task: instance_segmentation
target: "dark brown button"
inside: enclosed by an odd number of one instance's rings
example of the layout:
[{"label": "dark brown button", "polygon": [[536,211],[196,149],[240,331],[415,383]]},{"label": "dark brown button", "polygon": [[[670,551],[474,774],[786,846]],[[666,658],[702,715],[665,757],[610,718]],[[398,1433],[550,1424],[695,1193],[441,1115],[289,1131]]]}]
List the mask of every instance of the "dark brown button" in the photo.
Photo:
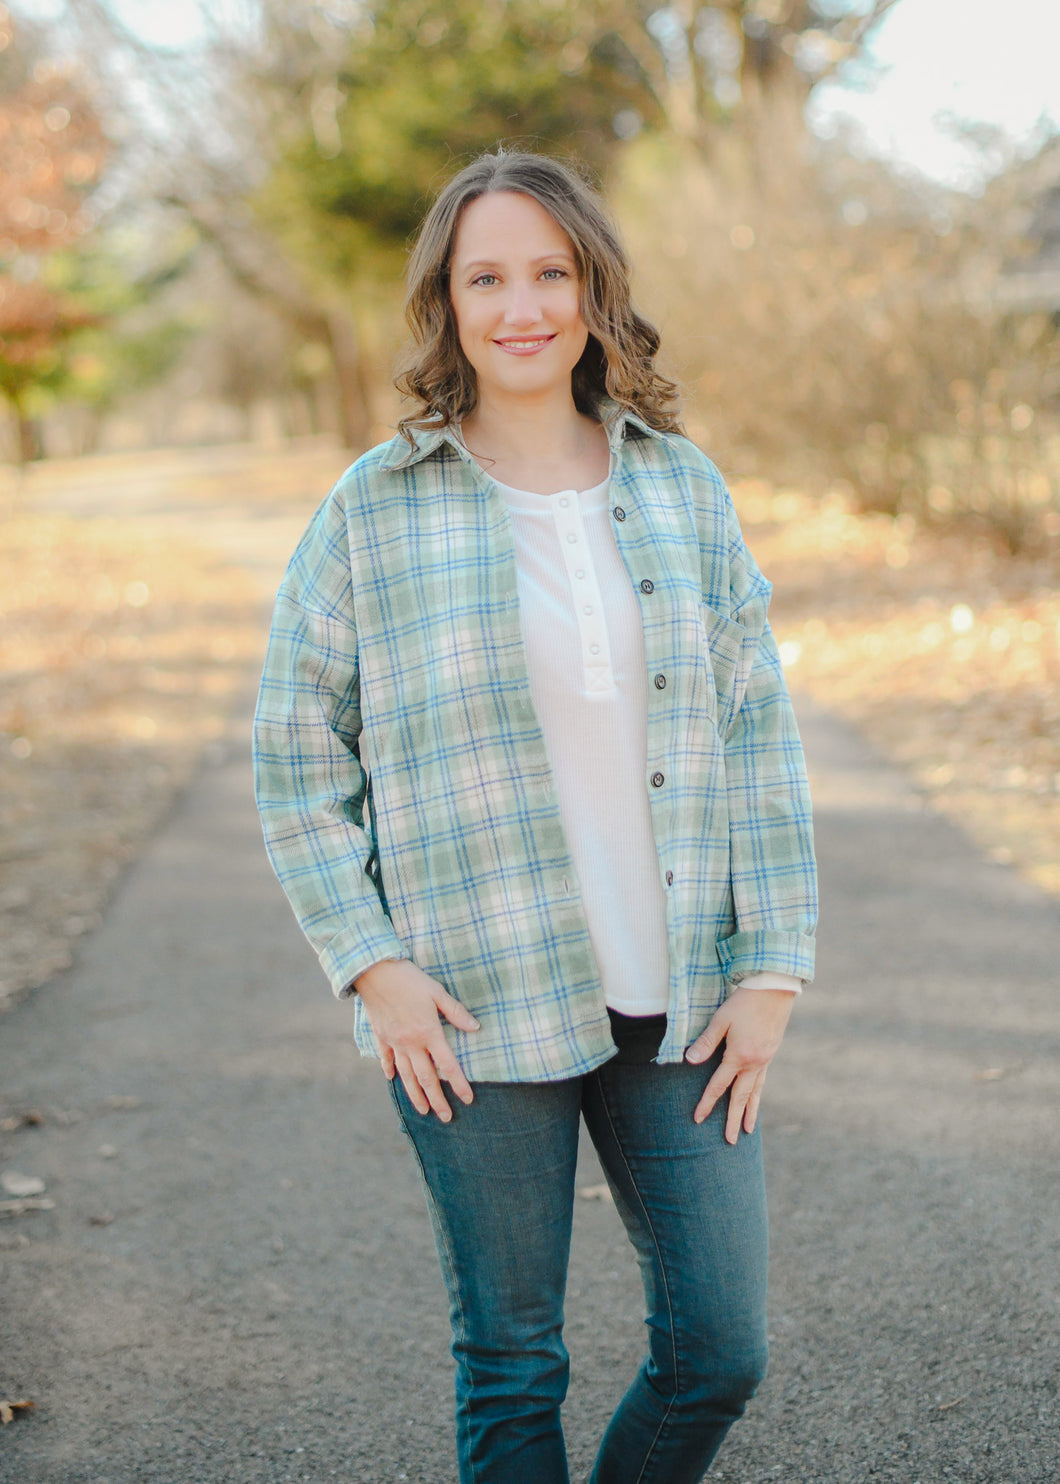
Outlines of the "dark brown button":
[{"label": "dark brown button", "polygon": [[618,521],[624,521],[626,518],[626,513],[623,507],[617,505],[613,510],[613,516]]},{"label": "dark brown button", "polygon": [[660,690],[665,689],[667,683],[665,675],[660,673],[655,675],[654,682],[655,687]]},{"label": "dark brown button", "polygon": [[648,595],[654,591],[654,583],[649,579],[645,579],[640,582],[640,590]]},{"label": "dark brown button", "polygon": [[655,772],[651,777],[651,783],[653,787],[658,788],[662,786],[665,780],[664,774],[661,772]]},{"label": "dark brown button", "polygon": [[669,870],[665,874],[665,879],[667,886],[673,885],[673,872]]}]

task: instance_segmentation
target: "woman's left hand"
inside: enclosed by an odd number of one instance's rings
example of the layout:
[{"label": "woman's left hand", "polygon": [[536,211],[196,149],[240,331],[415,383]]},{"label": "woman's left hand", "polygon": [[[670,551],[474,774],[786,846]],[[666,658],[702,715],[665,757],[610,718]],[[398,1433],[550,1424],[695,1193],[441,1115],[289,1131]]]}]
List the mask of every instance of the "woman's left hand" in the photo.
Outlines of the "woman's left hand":
[{"label": "woman's left hand", "polygon": [[708,1083],[693,1115],[697,1123],[705,1121],[725,1091],[729,1088],[729,1104],[724,1137],[732,1146],[736,1143],[742,1126],[748,1134],[754,1131],[768,1066],[780,1046],[796,995],[795,991],[737,987],[714,1015],[707,1027],[684,1054],[690,1063],[706,1062],[724,1040],[725,1046],[723,1059]]}]

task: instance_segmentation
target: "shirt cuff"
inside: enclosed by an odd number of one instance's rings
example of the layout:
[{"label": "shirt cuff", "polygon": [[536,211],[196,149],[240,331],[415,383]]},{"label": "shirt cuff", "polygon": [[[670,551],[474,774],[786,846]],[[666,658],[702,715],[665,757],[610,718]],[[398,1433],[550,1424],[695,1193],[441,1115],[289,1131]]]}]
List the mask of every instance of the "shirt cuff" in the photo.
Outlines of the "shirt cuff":
[{"label": "shirt cuff", "polygon": [[781,990],[798,993],[802,991],[804,982],[801,978],[778,971],[763,971],[744,976],[735,987],[758,989]]},{"label": "shirt cuff", "polygon": [[377,931],[373,923],[364,931],[351,928],[336,934],[319,953],[321,963],[337,997],[346,998],[355,993],[354,981],[367,969],[377,962],[387,959],[401,959],[410,957],[402,944],[387,923]]},{"label": "shirt cuff", "polygon": [[769,972],[782,972],[807,982],[813,979],[815,942],[812,935],[796,931],[776,929],[760,929],[737,932],[717,943],[716,950],[722,971],[729,983],[738,983],[752,975]]},{"label": "shirt cuff", "polygon": [[388,954],[380,957],[370,964],[359,970],[355,976],[337,990],[337,997],[341,999],[351,997],[357,993],[355,979],[366,972],[368,968],[374,967],[374,963],[394,961],[402,961],[404,955]]}]

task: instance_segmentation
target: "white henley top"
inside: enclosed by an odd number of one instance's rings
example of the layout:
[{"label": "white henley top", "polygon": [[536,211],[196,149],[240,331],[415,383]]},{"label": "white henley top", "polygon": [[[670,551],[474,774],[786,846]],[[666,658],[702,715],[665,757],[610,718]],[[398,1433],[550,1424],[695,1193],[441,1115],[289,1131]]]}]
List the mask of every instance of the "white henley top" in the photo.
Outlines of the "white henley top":
[{"label": "white henley top", "polygon": [[[633,1016],[665,1013],[669,999],[669,967],[665,888],[661,879],[646,786],[648,681],[639,606],[613,536],[608,509],[608,479],[588,490],[541,495],[497,482],[511,515],[515,540],[521,626],[526,651],[531,694],[555,778],[558,805],[579,880],[584,911],[608,1007]],[[799,990],[802,981],[788,974],[770,971],[742,979],[747,987]]]}]

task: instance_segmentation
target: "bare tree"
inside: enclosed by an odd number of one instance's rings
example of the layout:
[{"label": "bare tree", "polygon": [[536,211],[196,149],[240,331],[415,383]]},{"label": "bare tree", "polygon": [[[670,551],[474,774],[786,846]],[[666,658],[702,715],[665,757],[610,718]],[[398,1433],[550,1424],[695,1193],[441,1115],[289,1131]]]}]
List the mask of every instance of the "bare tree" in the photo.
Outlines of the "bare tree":
[{"label": "bare tree", "polygon": [[[361,357],[356,320],[336,286],[312,280],[247,204],[267,173],[278,142],[287,137],[303,106],[303,93],[321,47],[314,41],[296,67],[293,52],[287,56],[288,87],[279,86],[274,77],[249,65],[260,38],[260,25],[240,38],[223,29],[217,16],[206,14],[207,39],[186,49],[163,51],[146,43],[101,0],[69,0],[69,10],[109,79],[118,107],[134,116],[143,111],[129,94],[129,75],[149,84],[150,108],[129,155],[128,172],[136,188],[179,211],[216,251],[236,283],[266,304],[303,339],[324,347],[333,368],[342,439],[353,448],[367,445],[371,420],[370,392]],[[316,7],[289,7],[306,15]]]},{"label": "bare tree", "polygon": [[778,155],[787,167],[805,134],[804,109],[812,88],[862,56],[869,38],[898,0],[718,0],[708,5],[680,0],[661,6],[629,0],[602,0],[597,6],[585,7],[583,24],[596,46],[610,39],[624,48],[648,87],[672,135],[710,157],[733,143],[758,169],[775,165]]}]

